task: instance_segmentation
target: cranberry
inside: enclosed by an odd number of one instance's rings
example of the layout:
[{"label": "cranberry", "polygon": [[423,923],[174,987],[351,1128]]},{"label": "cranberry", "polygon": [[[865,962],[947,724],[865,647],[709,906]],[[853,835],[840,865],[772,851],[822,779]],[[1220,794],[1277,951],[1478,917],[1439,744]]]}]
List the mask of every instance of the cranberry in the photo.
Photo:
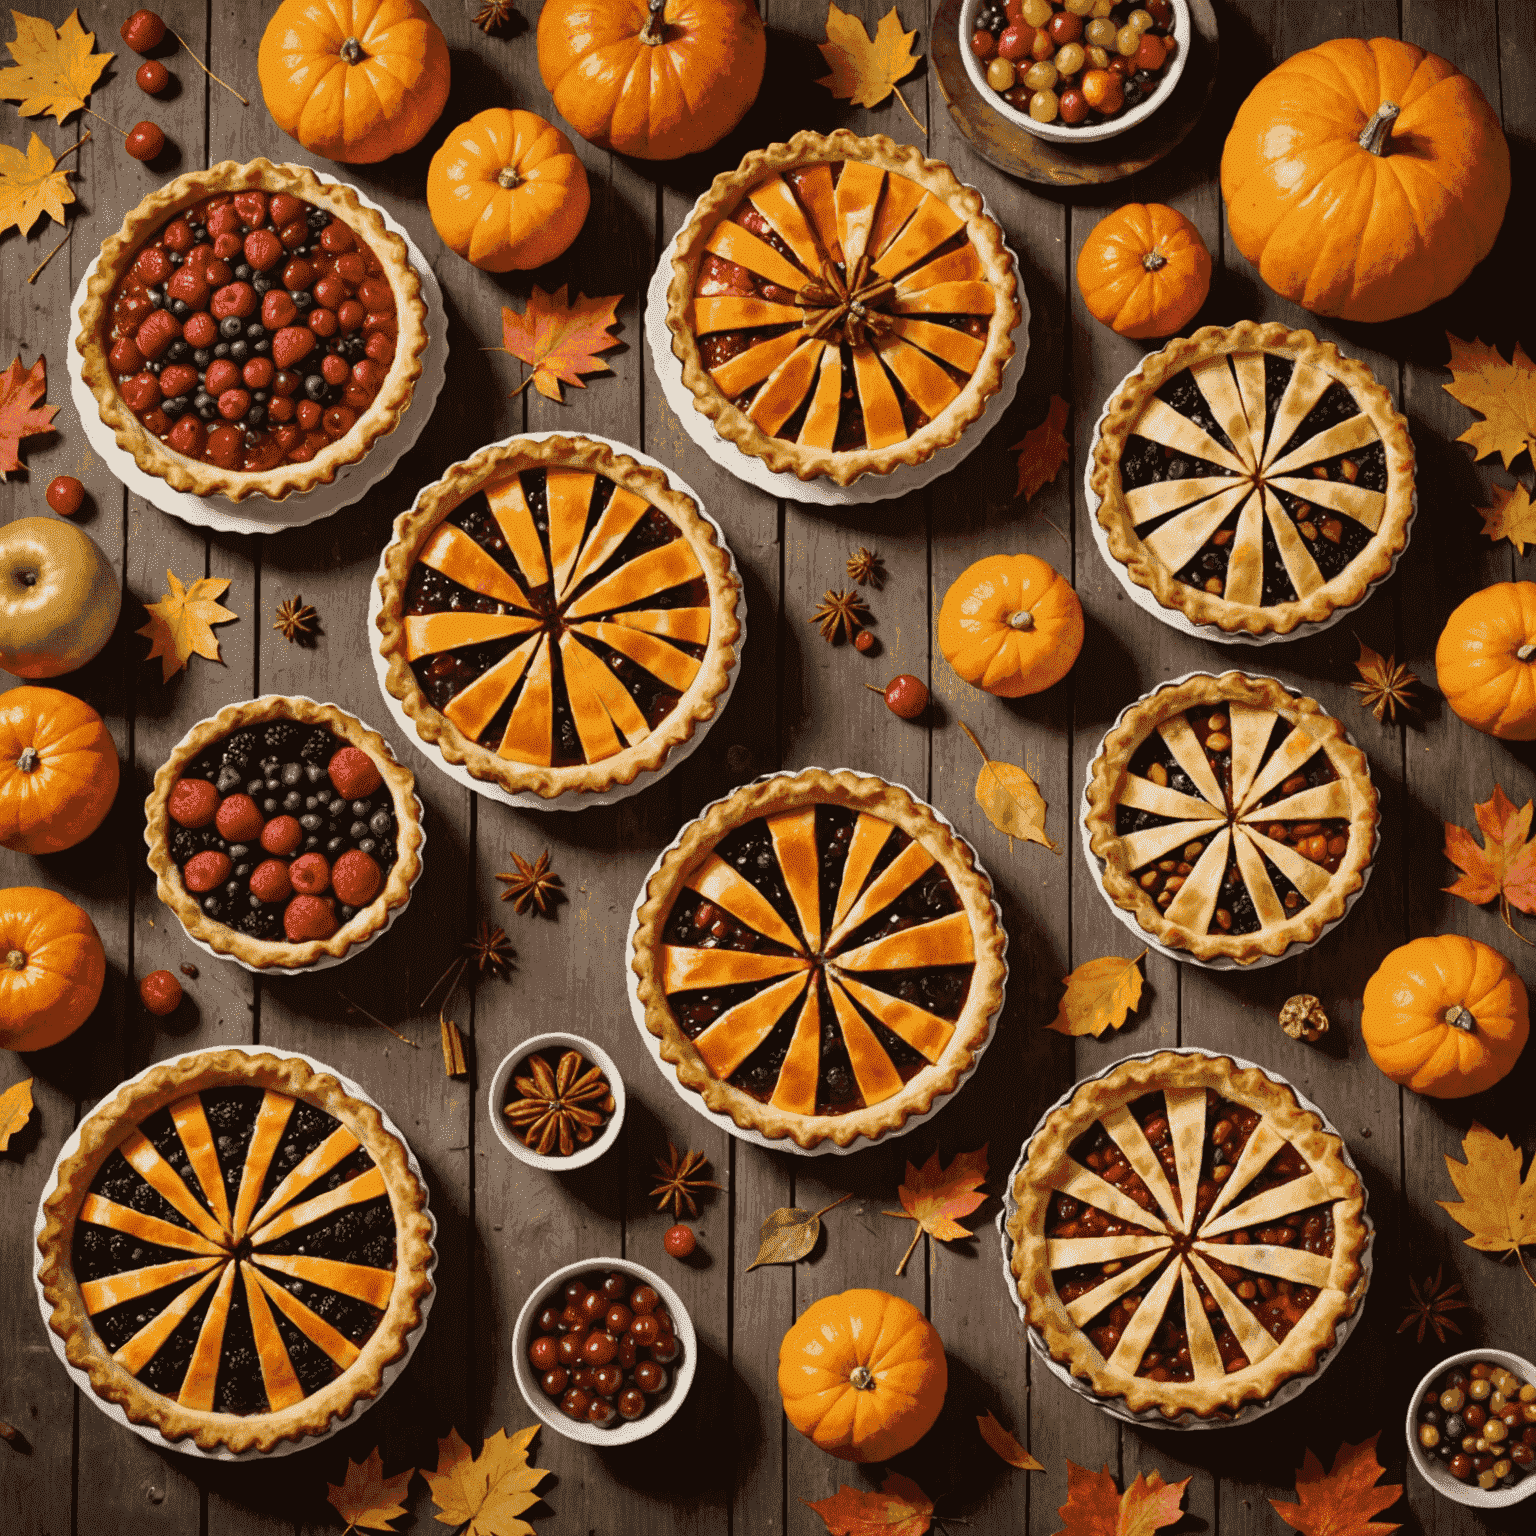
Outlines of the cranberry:
[{"label": "cranberry", "polygon": [[182,882],[188,890],[198,894],[211,890],[220,885],[228,878],[232,864],[227,854],[211,850],[206,850],[195,855],[182,867]]},{"label": "cranberry", "polygon": [[232,843],[248,843],[257,841],[263,829],[264,819],[254,800],[248,794],[239,793],[228,796],[219,804],[214,821],[221,837]]},{"label": "cranberry", "polygon": [[248,190],[235,194],[232,206],[234,213],[247,228],[254,230],[265,224],[268,213],[268,194],[259,190]]},{"label": "cranberry", "polygon": [[626,1420],[633,1421],[643,1416],[647,1407],[645,1396],[640,1389],[633,1387],[626,1389],[619,1395],[616,1406],[620,1416]]},{"label": "cranberry", "polygon": [[651,1357],[659,1363],[665,1365],[673,1363],[681,1354],[681,1347],[673,1333],[663,1333],[650,1348]]},{"label": "cranberry", "polygon": [[530,1362],[536,1370],[542,1373],[556,1369],[559,1365],[557,1340],[547,1335],[536,1338],[532,1343],[528,1352]]},{"label": "cranberry", "polygon": [[142,366],[144,359],[132,337],[120,337],[113,343],[108,356],[109,364],[114,374],[120,375],[134,373]]},{"label": "cranberry", "polygon": [[628,1308],[621,1303],[616,1303],[609,1308],[604,1317],[604,1325],[607,1332],[617,1337],[622,1336],[628,1329],[633,1319],[633,1315]]},{"label": "cranberry", "polygon": [[328,435],[334,439],[343,436],[356,422],[356,413],[345,405],[337,405],[325,411],[322,423]]},{"label": "cranberry", "polygon": [[183,998],[183,989],[179,981],[170,971],[162,969],[151,973],[142,978],[139,988],[142,1003],[150,1013],[162,1017],[173,1013]]},{"label": "cranberry", "polygon": [[678,1223],[666,1230],[663,1241],[667,1253],[677,1259],[687,1259],[696,1249],[696,1237],[689,1225]]},{"label": "cranberry", "polygon": [[182,364],[166,366],[162,371],[159,380],[162,395],[167,398],[190,393],[198,383],[198,374],[196,369],[189,365]]},{"label": "cranberry", "polygon": [[630,1324],[629,1333],[637,1346],[646,1347],[654,1344],[660,1334],[660,1326],[654,1316],[648,1313],[635,1316]]},{"label": "cranberry", "polygon": [[560,1402],[561,1409],[569,1417],[576,1420],[583,1420],[595,1398],[581,1389],[573,1386],[565,1393]]},{"label": "cranberry", "polygon": [[219,806],[219,796],[216,787],[206,779],[184,779],[177,780],[168,797],[167,809],[170,816],[182,827],[201,828],[213,821]]},{"label": "cranberry", "polygon": [[348,286],[334,270],[314,284],[313,295],[318,304],[333,309],[350,297]]},{"label": "cranberry", "polygon": [[272,341],[271,355],[276,366],[285,369],[302,360],[314,347],[317,339],[314,333],[305,326],[289,325],[278,330]]},{"label": "cranberry", "polygon": [[331,900],[309,895],[298,895],[290,901],[284,912],[284,932],[291,943],[326,939],[335,933],[338,925]]},{"label": "cranberry", "polygon": [[147,60],[135,71],[135,80],[142,91],[153,96],[158,95],[170,84],[170,73],[166,66],[158,60]]},{"label": "cranberry", "polygon": [[618,1341],[605,1331],[595,1330],[588,1334],[582,1345],[582,1358],[585,1363],[595,1367],[609,1365],[615,1358],[618,1351]]},{"label": "cranberry", "polygon": [[611,1302],[619,1302],[624,1300],[628,1292],[629,1286],[628,1277],[618,1272],[610,1272],[604,1280],[601,1287],[603,1295]]},{"label": "cranberry", "polygon": [[611,1398],[620,1391],[624,1383],[624,1371],[616,1364],[609,1364],[596,1369],[594,1373],[594,1384],[596,1389],[602,1396]]},{"label": "cranberry", "polygon": [[59,515],[72,516],[79,511],[83,503],[85,491],[82,482],[72,476],[57,476],[48,485],[45,494],[48,505]]},{"label": "cranberry", "polygon": [[143,119],[128,132],[125,142],[126,151],[133,158],[144,163],[152,160],[161,153],[165,145],[165,134],[156,124]]},{"label": "cranberry", "polygon": [[305,320],[312,332],[321,338],[328,338],[335,335],[338,329],[337,315],[332,308],[312,308]]},{"label": "cranberry", "polygon": [[653,1314],[660,1304],[660,1296],[654,1288],[647,1284],[642,1284],[634,1289],[629,1299],[630,1309],[637,1314]]},{"label": "cranberry", "polygon": [[262,861],[251,873],[249,881],[250,893],[260,901],[273,904],[286,901],[293,893],[288,864],[282,858],[273,858]]},{"label": "cranberry", "polygon": [[325,357],[321,364],[321,373],[326,382],[334,386],[342,385],[350,376],[350,371],[344,359],[333,354]]},{"label": "cranberry", "polygon": [[367,312],[363,305],[354,299],[348,299],[337,308],[338,323],[343,331],[348,332],[354,330],[364,322]]},{"label": "cranberry", "polygon": [[984,60],[991,58],[997,52],[997,38],[990,32],[982,28],[978,28],[973,32],[970,42],[971,51],[976,58]]},{"label": "cranberry", "polygon": [[120,388],[123,398],[136,414],[142,415],[152,410],[158,405],[161,398],[159,382],[155,375],[146,371],[120,382]]},{"label": "cranberry", "polygon": [[998,55],[1011,61],[1022,60],[1030,55],[1037,30],[1022,21],[1006,27],[996,40]]},{"label": "cranberry", "polygon": [[270,386],[274,373],[274,366],[268,357],[255,357],[246,362],[241,372],[242,381],[251,389],[265,389]]},{"label": "cranberry", "polygon": [[585,1416],[586,1421],[598,1427],[606,1427],[614,1422],[617,1417],[617,1410],[611,1401],[601,1396],[594,1396],[589,1403]]},{"label": "cranberry", "polygon": [[356,238],[352,230],[344,223],[338,219],[333,219],[321,233],[320,241],[323,251],[333,255],[352,250],[356,244]]},{"label": "cranberry", "polygon": [[155,360],[180,336],[181,328],[175,317],[165,310],[157,310],[150,313],[137,328],[135,339],[138,349],[146,359]]},{"label": "cranberry", "polygon": [[195,309],[200,309],[207,305],[211,287],[204,270],[189,260],[171,276],[166,285],[168,295],[172,298],[184,300]]},{"label": "cranberry", "polygon": [[569,1379],[569,1373],[563,1367],[558,1366],[543,1373],[540,1379],[541,1388],[550,1398],[558,1398],[566,1389]]},{"label": "cranberry", "polygon": [[120,34],[125,44],[140,54],[146,54],[159,46],[166,36],[166,26],[162,18],[153,10],[139,9],[130,15],[121,26]]},{"label": "cranberry", "polygon": [[664,1390],[667,1383],[667,1375],[664,1369],[653,1360],[643,1360],[637,1363],[632,1374],[636,1386],[647,1395],[655,1395]]},{"label": "cranberry", "polygon": [[380,313],[392,311],[394,303],[392,290],[387,282],[380,278],[370,278],[360,285],[357,296],[369,312]]},{"label": "cranberry", "polygon": [[149,287],[164,281],[173,270],[167,251],[156,244],[141,251],[135,259],[133,270],[135,275]]},{"label": "cranberry", "polygon": [[891,680],[881,692],[888,708],[902,719],[914,719],[921,715],[929,702],[929,690],[922,680],[911,674],[901,674]]}]

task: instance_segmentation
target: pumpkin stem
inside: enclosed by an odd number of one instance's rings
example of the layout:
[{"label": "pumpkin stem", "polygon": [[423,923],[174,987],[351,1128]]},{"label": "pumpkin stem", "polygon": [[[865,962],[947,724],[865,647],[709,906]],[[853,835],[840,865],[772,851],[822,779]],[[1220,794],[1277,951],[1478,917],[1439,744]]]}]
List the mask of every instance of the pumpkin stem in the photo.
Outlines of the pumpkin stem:
[{"label": "pumpkin stem", "polygon": [[14,971],[20,971],[26,968],[27,958],[24,952],[16,949],[11,949],[6,956],[6,964]]},{"label": "pumpkin stem", "polygon": [[850,1383],[856,1390],[867,1391],[873,1390],[876,1384],[875,1377],[868,1367],[862,1363],[854,1367],[849,1378]]},{"label": "pumpkin stem", "polygon": [[515,167],[507,166],[498,173],[497,180],[499,186],[504,189],[510,190],[522,185],[523,179]]},{"label": "pumpkin stem", "polygon": [[1030,631],[1036,626],[1032,613],[1028,610],[1020,610],[1011,614],[1007,622],[1010,628],[1019,631]]},{"label": "pumpkin stem", "polygon": [[663,14],[667,0],[649,0],[649,15],[639,35],[639,41],[648,46],[660,46],[664,41],[664,19]]},{"label": "pumpkin stem", "polygon": [[34,746],[28,745],[20,753],[17,760],[17,766],[20,771],[29,773],[35,770],[39,762],[39,754]]},{"label": "pumpkin stem", "polygon": [[1518,660],[1525,661],[1530,660],[1533,654],[1536,654],[1536,643],[1531,642],[1527,642],[1518,647],[1516,654]]},{"label": "pumpkin stem", "polygon": [[1476,1027],[1476,1018],[1463,1004],[1454,1004],[1444,1013],[1444,1022],[1449,1026],[1470,1033],[1474,1032]]},{"label": "pumpkin stem", "polygon": [[1155,272],[1167,265],[1167,259],[1159,252],[1155,250],[1146,253],[1142,262],[1144,269],[1149,272]]},{"label": "pumpkin stem", "polygon": [[344,41],[339,50],[340,57],[349,65],[357,65],[364,59],[365,55],[363,47],[357,38],[349,36]]},{"label": "pumpkin stem", "polygon": [[1358,138],[1359,146],[1377,157],[1386,154],[1392,127],[1401,110],[1398,104],[1387,100],[1380,105]]}]

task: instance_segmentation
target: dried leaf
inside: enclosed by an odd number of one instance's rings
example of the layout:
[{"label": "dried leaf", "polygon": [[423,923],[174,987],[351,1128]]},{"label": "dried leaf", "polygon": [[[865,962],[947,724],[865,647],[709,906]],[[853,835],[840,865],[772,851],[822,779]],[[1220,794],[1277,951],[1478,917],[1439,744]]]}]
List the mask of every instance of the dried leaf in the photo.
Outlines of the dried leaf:
[{"label": "dried leaf", "polygon": [[1476,820],[1484,835],[1484,846],[1480,849],[1470,834],[1457,824],[1445,823],[1445,856],[1465,873],[1446,891],[1479,906],[1497,898],[1503,920],[1518,937],[1525,938],[1513,926],[1509,913],[1511,905],[1526,913],[1536,913],[1536,844],[1529,839],[1534,805],[1529,801],[1518,811],[1498,785],[1491,798],[1475,806]]},{"label": "dried leaf", "polygon": [[1398,1501],[1403,1491],[1400,1485],[1377,1486],[1385,1470],[1374,1455],[1379,1434],[1356,1446],[1342,1443],[1326,1476],[1316,1455],[1308,1448],[1296,1480],[1297,1503],[1269,1500],[1281,1520],[1306,1536],[1386,1536],[1400,1527],[1397,1523],[1376,1521],[1373,1517]]},{"label": "dried leaf", "polygon": [[1521,1175],[1522,1151],[1507,1137],[1499,1137],[1475,1121],[1461,1144],[1467,1162],[1458,1164],[1449,1154],[1445,1159],[1448,1172],[1461,1200],[1436,1202],[1457,1222],[1473,1234],[1464,1243],[1474,1249],[1506,1256],[1514,1254],[1524,1267],[1520,1248],[1536,1244],[1536,1158],[1522,1183]]},{"label": "dried leaf", "polygon": [[1177,1523],[1182,1514],[1181,1504],[1189,1479],[1169,1484],[1156,1471],[1141,1475],[1121,1494],[1106,1466],[1097,1474],[1068,1460],[1069,1501],[1057,1510],[1066,1525],[1057,1536],[1147,1536],[1164,1527]]},{"label": "dried leaf", "polygon": [[1410,1280],[1411,1301],[1405,1306],[1405,1315],[1396,1332],[1402,1333],[1417,1325],[1415,1344],[1422,1345],[1427,1330],[1431,1330],[1440,1344],[1446,1343],[1448,1334],[1462,1332],[1460,1326],[1448,1315],[1451,1311],[1466,1309],[1469,1304],[1459,1297],[1463,1287],[1459,1282],[1443,1286],[1443,1266],[1437,1266],[1435,1273],[1421,1282],[1415,1279]]},{"label": "dried leaf", "polygon": [[1042,1464],[1031,1455],[1007,1429],[1006,1430],[990,1411],[977,1417],[978,1428],[985,1442],[1001,1459],[1018,1469],[1028,1471],[1045,1470]]},{"label": "dried leaf", "polygon": [[971,1213],[988,1198],[978,1187],[987,1174],[987,1147],[985,1143],[979,1150],[957,1155],[947,1167],[941,1167],[937,1147],[920,1170],[908,1161],[905,1180],[897,1191],[904,1210],[882,1212],[890,1216],[916,1221],[914,1236],[895,1273],[901,1275],[923,1232],[945,1243],[973,1235],[955,1219]]},{"label": "dried leaf", "polygon": [[820,1234],[820,1218],[828,1211],[852,1197],[851,1192],[817,1211],[810,1212],[797,1208],[781,1208],[771,1213],[760,1227],[760,1248],[752,1263],[747,1266],[748,1271],[762,1264],[793,1263],[806,1256],[814,1246]]},{"label": "dried leaf", "polygon": [[933,1503],[915,1482],[901,1474],[891,1473],[877,1492],[841,1485],[836,1494],[820,1501],[802,1501],[822,1518],[831,1536],[924,1536],[931,1528]]},{"label": "dried leaf", "polygon": [[1361,654],[1354,664],[1361,680],[1349,686],[1361,696],[1361,702],[1380,723],[1395,721],[1398,709],[1414,708],[1411,691],[1418,681],[1416,675],[1390,655],[1385,658],[1357,638]]},{"label": "dried leaf", "polygon": [[579,293],[574,304],[568,304],[566,284],[552,295],[534,285],[522,315],[506,306],[502,307],[503,343],[502,348],[535,370],[513,394],[517,394],[531,382],[540,394],[556,402],[562,402],[561,382],[585,388],[580,374],[611,371],[608,364],[595,355],[621,344],[608,330],[617,323],[616,307],[624,295],[590,298]]},{"label": "dried leaf", "polygon": [[1485,418],[1472,424],[1457,440],[1472,445],[1475,459],[1498,453],[1506,470],[1520,453],[1530,451],[1536,439],[1536,366],[1516,342],[1510,363],[1505,363],[1497,350],[1477,340],[1468,343],[1447,332],[1451,355],[1448,365],[1454,379],[1442,387],[1453,397]]},{"label": "dried leaf", "polygon": [[349,1530],[356,1528],[385,1531],[393,1531],[392,1520],[406,1513],[402,1500],[416,1472],[411,1467],[389,1479],[383,1477],[381,1452],[376,1446],[362,1463],[348,1462],[343,1482],[339,1485],[327,1485],[327,1500],[337,1511]]},{"label": "dried leaf", "polygon": [[503,1430],[487,1438],[479,1456],[473,1458],[455,1428],[446,1439],[439,1439],[439,1462],[435,1472],[422,1469],[437,1507],[436,1521],[456,1528],[465,1527],[460,1536],[537,1536],[532,1526],[518,1516],[539,1502],[536,1486],[550,1473],[528,1465],[528,1452],[539,1425],[521,1430],[509,1439]]},{"label": "dried leaf", "polygon": [[0,70],[0,98],[18,100],[18,112],[25,117],[50,112],[60,124],[71,113],[81,108],[113,54],[92,54],[94,34],[85,32],[75,10],[57,31],[47,19],[30,17],[13,10],[12,15],[18,37],[7,45],[17,65]]},{"label": "dried leaf", "polygon": [[7,1149],[11,1138],[23,1128],[32,1114],[34,1103],[32,1093],[33,1079],[29,1078],[13,1085],[0,1094],[0,1152]]},{"label": "dried leaf", "polygon": [[1044,825],[1047,805],[1036,784],[1027,772],[1018,766],[990,759],[970,726],[961,721],[961,728],[982,755],[983,766],[979,773],[975,791],[976,800],[995,827],[1009,837],[1011,851],[1013,838],[1036,842],[1059,855],[1060,849],[1045,832]]},{"label": "dried leaf", "polygon": [[1060,1001],[1056,1017],[1048,1027],[1068,1036],[1102,1035],[1106,1029],[1122,1027],[1130,1011],[1139,1004],[1144,980],[1138,964],[1148,951],[1144,948],[1138,956],[1129,959],[1117,956],[1102,957],[1077,966],[1064,980],[1066,989]]},{"label": "dried leaf", "polygon": [[1058,395],[1052,395],[1046,419],[1039,425],[1029,430],[1019,442],[1011,445],[1008,451],[1018,451],[1018,480],[1015,496],[1030,500],[1046,484],[1053,480],[1070,453],[1071,443],[1064,434],[1070,410],[1069,403]]},{"label": "dried leaf", "polygon": [[150,621],[136,632],[151,639],[151,650],[144,659],[162,658],[162,682],[187,666],[193,653],[211,660],[221,660],[218,642],[210,626],[235,620],[239,616],[216,602],[230,586],[229,579],[201,577],[186,589],[172,571],[166,570],[171,590],[157,604],[146,605]]},{"label": "dried leaf", "polygon": [[828,42],[818,45],[832,73],[816,82],[827,87],[835,97],[863,107],[875,107],[894,92],[913,121],[926,133],[896,84],[915,69],[920,59],[910,51],[917,31],[905,32],[894,5],[881,19],[872,38],[861,21],[830,2],[826,27]]},{"label": "dried leaf", "polygon": [[1518,482],[1512,490],[1496,485],[1491,488],[1493,503],[1492,508],[1477,508],[1483,519],[1482,532],[1492,540],[1508,539],[1522,556],[1528,543],[1536,543],[1536,510],[1524,485]]},{"label": "dried leaf", "polygon": [[19,354],[0,375],[0,482],[9,474],[24,467],[17,452],[22,438],[56,430],[51,424],[59,408],[55,405],[36,406],[46,391],[46,365],[44,356],[38,355],[30,369],[23,370]]},{"label": "dried leaf", "polygon": [[14,146],[0,145],[0,234],[13,227],[28,236],[39,218],[48,215],[58,224],[64,224],[64,205],[75,201],[74,195],[67,185],[67,178],[75,172],[57,168],[55,157],[34,131],[25,154]]}]

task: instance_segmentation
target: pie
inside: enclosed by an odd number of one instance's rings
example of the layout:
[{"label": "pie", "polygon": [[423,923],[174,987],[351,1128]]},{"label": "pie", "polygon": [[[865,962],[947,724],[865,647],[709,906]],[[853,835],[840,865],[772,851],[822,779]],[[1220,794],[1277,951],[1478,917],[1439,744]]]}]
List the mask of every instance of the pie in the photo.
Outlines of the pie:
[{"label": "pie", "polygon": [[1096,514],[1114,559],[1164,607],[1231,634],[1288,634],[1362,600],[1405,547],[1414,507],[1414,449],[1405,419],[1367,368],[1309,333],[1245,320],[1232,327],[1207,327],[1150,355],[1109,400],[1093,452],[1089,483],[1100,501]]},{"label": "pie", "polygon": [[1291,1087],[1259,1070],[1203,1053],[1171,1051],[1123,1062],[1104,1076],[1086,1080],[1035,1134],[1013,1186],[1011,1270],[1031,1326],[1048,1352],[1102,1398],[1120,1400],[1129,1412],[1208,1418],[1268,1399],[1294,1378],[1312,1375],[1363,1298],[1369,1278],[1361,1262],[1371,1237],[1364,1218],[1365,1191],[1340,1138],[1300,1106]]},{"label": "pie", "polygon": [[384,1369],[404,1355],[432,1286],[432,1227],[425,1190],[409,1166],[407,1149],[374,1109],[346,1092],[336,1078],[293,1057],[219,1049],[174,1059],[120,1089],[81,1123],[78,1149],[60,1163],[55,1190],[45,1199],[39,1279],[70,1363],[87,1373],[96,1394],[173,1442],[190,1437],[204,1450],[270,1452],[282,1442],[318,1435],[382,1390]]},{"label": "pie", "polygon": [[453,466],[398,518],[379,581],[382,602],[377,621],[389,690],[411,716],[421,739],[481,781],[546,797],[605,790],[657,769],[717,712],[737,660],[742,592],[733,562],[714,525],[662,474],[590,438],[556,437],[494,445]]},{"label": "pie", "polygon": [[348,187],[322,181],[307,167],[258,159],[243,165],[230,160],[180,177],[146,197],[104,244],[80,311],[83,376],[97,398],[100,417],[143,470],[183,492],[240,501],[256,493],[275,501],[328,482],[395,427],[412,399],[427,342],[426,309],[405,242]]},{"label": "pie", "polygon": [[877,778],[809,769],[744,785],[686,828],[652,874],[639,910],[631,961],[646,1025],[681,1083],[738,1126],[809,1149],[829,1140],[841,1147],[897,1129],[953,1092],[986,1042],[1003,999],[1005,939],[989,882],[968,845],[911,793]]},{"label": "pie", "polygon": [[1362,888],[1375,848],[1380,809],[1365,756],[1315,701],[1294,694],[1273,679],[1231,672],[1218,677],[1203,674],[1154,690],[1129,708],[1105,738],[1090,771],[1085,822],[1105,893],[1158,943],[1204,962],[1225,958],[1244,965],[1312,941],[1343,915],[1349,896]]},{"label": "pie", "polygon": [[717,177],[676,239],[666,321],[685,384],[722,437],[775,470],[847,486],[860,476],[920,464],[958,441],[999,388],[1022,315],[1017,274],[1000,226],[985,212],[980,194],[960,182],[949,167],[880,135],[864,138],[841,129],[825,136],[808,131],[746,156],[737,170]]},{"label": "pie", "polygon": [[424,837],[412,774],[397,762],[383,738],[334,706],[299,698],[270,695],[228,707],[191,729],[157,773],[146,807],[146,840],[161,900],[175,912],[190,936],[255,968],[299,967],[346,954],[379,932],[407,902],[420,869]]}]

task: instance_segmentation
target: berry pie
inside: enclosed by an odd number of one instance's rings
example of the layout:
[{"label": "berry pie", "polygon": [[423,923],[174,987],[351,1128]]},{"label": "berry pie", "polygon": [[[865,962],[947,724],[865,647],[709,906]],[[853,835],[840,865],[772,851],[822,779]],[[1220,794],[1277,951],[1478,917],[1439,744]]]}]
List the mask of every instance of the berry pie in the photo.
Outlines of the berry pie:
[{"label": "berry pie", "polygon": [[408,1150],[375,1109],[299,1058],[222,1049],[176,1058],[121,1088],[82,1122],[77,1150],[62,1161],[44,1205],[38,1276],[70,1363],[88,1373],[94,1393],[173,1442],[191,1437],[203,1450],[270,1452],[281,1443],[321,1434],[382,1390],[384,1370],[406,1352],[432,1288],[432,1229],[424,1188],[410,1167]]},{"label": "berry pie", "polygon": [[666,319],[684,382],[721,436],[777,471],[847,486],[861,476],[920,464],[956,442],[998,391],[1022,315],[1016,270],[999,225],[984,211],[980,193],[962,184],[948,166],[883,136],[863,138],[841,129],[825,136],[808,131],[748,155],[737,170],[717,177],[676,240]]},{"label": "berry pie", "polygon": [[954,1091],[988,1039],[1003,998],[1005,939],[988,880],[968,845],[907,791],[875,778],[810,769],[745,785],[686,828],[652,874],[639,910],[631,961],[646,1025],[682,1084],[739,1127],[810,1149],[829,1139],[841,1148],[898,1129]]},{"label": "berry pie", "polygon": [[1101,501],[1096,513],[1113,558],[1164,607],[1232,635],[1286,635],[1361,601],[1405,547],[1414,510],[1414,450],[1406,421],[1366,367],[1310,334],[1274,323],[1241,322],[1233,327],[1207,327],[1145,359],[1109,400],[1093,452],[1089,484]]},{"label": "berry pie", "polygon": [[1233,672],[1217,677],[1202,674],[1159,688],[1130,707],[1107,735],[1090,770],[1084,819],[1105,892],[1157,942],[1203,962],[1224,958],[1245,965],[1312,941],[1343,915],[1348,898],[1362,887],[1375,849],[1380,809],[1366,758],[1348,739],[1341,724],[1310,699],[1293,694],[1275,680]]},{"label": "berry pie", "polygon": [[1099,1397],[1117,1400],[1131,1413],[1157,1411],[1166,1418],[1229,1416],[1248,1403],[1266,1401],[1293,1379],[1313,1375],[1367,1290],[1365,1192],[1341,1139],[1299,1104],[1291,1087],[1261,1071],[1200,1052],[1171,1051],[1126,1062],[1078,1086],[1066,1104],[1052,1111],[1031,1141],[1013,1187],[1011,1272],[1039,1342]]},{"label": "berry pie", "polygon": [[420,868],[424,838],[412,775],[396,761],[382,737],[333,706],[271,695],[228,707],[189,732],[158,772],[146,808],[150,867],[158,874],[158,896],[177,914],[190,936],[256,969],[303,966],[328,957],[341,958],[380,931],[406,903]]},{"label": "berry pie", "polygon": [[408,261],[406,244],[349,187],[322,182],[306,167],[256,160],[243,165],[230,161],[180,177],[143,200],[104,246],[80,312],[83,376],[97,397],[101,418],[142,469],[181,491],[241,500],[256,493],[276,501],[330,481],[394,428],[412,399],[427,339],[420,280]]}]

